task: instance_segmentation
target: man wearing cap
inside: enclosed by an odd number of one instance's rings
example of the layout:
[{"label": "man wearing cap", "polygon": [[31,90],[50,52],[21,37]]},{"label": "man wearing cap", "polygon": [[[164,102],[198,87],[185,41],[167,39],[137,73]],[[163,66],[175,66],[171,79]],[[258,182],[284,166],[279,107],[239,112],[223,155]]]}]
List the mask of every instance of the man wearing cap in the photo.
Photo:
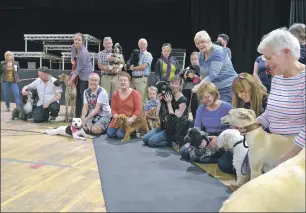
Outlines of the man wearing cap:
[{"label": "man wearing cap", "polygon": [[27,95],[27,89],[36,89],[38,94],[39,99],[37,103],[37,107],[34,109],[33,116],[33,120],[35,123],[39,123],[47,121],[54,122],[58,116],[59,111],[60,107],[59,101],[61,97],[62,90],[60,86],[55,86],[54,83],[57,79],[52,76],[48,67],[42,67],[38,69],[38,78],[30,84],[23,87],[22,92],[23,95]]}]

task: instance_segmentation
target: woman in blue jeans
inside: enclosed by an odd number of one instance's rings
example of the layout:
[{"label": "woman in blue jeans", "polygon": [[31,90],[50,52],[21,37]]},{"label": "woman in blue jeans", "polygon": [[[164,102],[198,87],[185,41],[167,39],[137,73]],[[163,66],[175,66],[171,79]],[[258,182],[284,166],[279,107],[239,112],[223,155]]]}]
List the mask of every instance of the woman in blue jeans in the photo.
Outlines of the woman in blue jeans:
[{"label": "woman in blue jeans", "polygon": [[15,99],[16,107],[20,105],[20,95],[18,83],[19,82],[19,78],[18,73],[20,69],[18,61],[14,61],[14,56],[12,52],[8,51],[4,54],[5,60],[6,61],[2,61],[0,67],[0,73],[2,84],[3,91],[4,95],[4,99],[7,107],[6,112],[10,111],[10,104],[9,89],[11,88],[13,92]]},{"label": "woman in blue jeans", "polygon": [[[174,114],[179,118],[183,116],[187,116],[187,101],[186,99],[181,92],[183,80],[179,76],[175,76],[171,79],[170,83],[170,87],[172,91],[172,94],[166,94],[163,98],[162,94],[158,94],[157,96],[159,100],[156,111],[156,114],[159,115],[159,113],[161,105],[161,101],[163,100],[167,103],[168,113],[170,114]],[[163,128],[164,127],[161,127],[153,129],[144,135],[143,140],[144,143],[149,146],[156,147],[164,147],[168,145],[170,142],[172,145],[172,141],[169,141],[165,131]]]}]

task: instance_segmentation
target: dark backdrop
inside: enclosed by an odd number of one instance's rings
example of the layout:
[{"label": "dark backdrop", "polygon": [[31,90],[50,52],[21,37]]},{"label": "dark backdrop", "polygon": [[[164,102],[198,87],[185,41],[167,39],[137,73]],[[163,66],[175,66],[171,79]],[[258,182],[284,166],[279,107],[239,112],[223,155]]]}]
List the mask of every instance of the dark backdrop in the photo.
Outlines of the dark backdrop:
[{"label": "dark backdrop", "polygon": [[[155,60],[160,56],[161,46],[164,42],[170,42],[174,48],[183,48],[187,50],[187,55],[196,50],[193,40],[195,33],[200,30],[205,29],[214,41],[219,33],[227,33],[230,38],[229,46],[232,50],[234,66],[238,73],[243,72],[252,72],[255,59],[257,55],[256,48],[262,36],[277,27],[288,26],[290,14],[290,0],[172,0],[83,0],[11,0],[9,1],[0,1],[0,20],[2,20],[0,38],[0,52],[3,53],[7,50],[18,51],[24,51],[24,43],[23,34],[30,33],[69,33],[81,32],[90,34],[100,39],[106,36],[111,36],[114,42],[119,42],[123,47],[125,59],[129,56],[132,50],[137,47],[138,39],[142,37],[147,39],[149,45],[148,49],[152,54]],[[41,46],[28,42],[28,50],[37,51]],[[189,65],[189,57],[187,57],[185,65]],[[4,55],[1,54],[1,61]]]}]

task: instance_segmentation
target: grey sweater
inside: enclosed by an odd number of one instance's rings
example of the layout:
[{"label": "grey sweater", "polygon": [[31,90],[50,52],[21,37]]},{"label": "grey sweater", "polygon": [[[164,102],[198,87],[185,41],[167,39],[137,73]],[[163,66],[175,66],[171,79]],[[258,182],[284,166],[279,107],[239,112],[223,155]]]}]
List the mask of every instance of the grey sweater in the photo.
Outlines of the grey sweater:
[{"label": "grey sweater", "polygon": [[73,73],[73,75],[78,76],[79,76],[80,80],[84,81],[88,81],[89,76],[93,71],[93,67],[89,53],[85,46],[82,46],[79,54],[77,54],[75,46],[73,45],[71,49],[71,55],[76,57],[77,59],[77,64],[76,69]]}]

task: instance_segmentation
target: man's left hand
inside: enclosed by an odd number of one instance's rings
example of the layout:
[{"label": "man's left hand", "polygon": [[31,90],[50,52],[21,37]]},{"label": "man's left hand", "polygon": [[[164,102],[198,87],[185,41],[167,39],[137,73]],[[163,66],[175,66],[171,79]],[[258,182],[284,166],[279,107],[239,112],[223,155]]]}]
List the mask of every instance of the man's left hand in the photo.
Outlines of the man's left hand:
[{"label": "man's left hand", "polygon": [[43,106],[44,110],[45,109],[49,107],[49,103],[45,103]]}]

